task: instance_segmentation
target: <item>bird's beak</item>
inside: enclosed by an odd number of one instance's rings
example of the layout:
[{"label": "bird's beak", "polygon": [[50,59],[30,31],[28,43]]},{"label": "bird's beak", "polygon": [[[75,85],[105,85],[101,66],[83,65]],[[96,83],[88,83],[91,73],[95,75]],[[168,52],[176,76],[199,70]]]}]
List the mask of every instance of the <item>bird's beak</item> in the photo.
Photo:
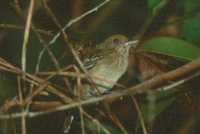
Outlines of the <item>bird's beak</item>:
[{"label": "bird's beak", "polygon": [[134,44],[139,42],[139,40],[135,40],[133,41],[129,41],[125,43],[126,46],[130,46],[134,45]]}]

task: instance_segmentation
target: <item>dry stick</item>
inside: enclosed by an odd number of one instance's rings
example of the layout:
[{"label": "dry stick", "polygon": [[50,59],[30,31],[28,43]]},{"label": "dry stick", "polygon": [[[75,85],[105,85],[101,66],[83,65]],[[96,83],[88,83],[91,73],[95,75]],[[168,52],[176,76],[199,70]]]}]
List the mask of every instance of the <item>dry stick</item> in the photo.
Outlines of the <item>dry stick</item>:
[{"label": "dry stick", "polygon": [[[26,117],[24,113],[24,116],[21,117],[21,126],[22,134],[26,134],[27,133],[26,130]],[[23,103],[23,99],[22,94],[23,94],[20,82],[20,77],[19,76],[17,77],[18,83],[19,97],[19,98],[20,103]],[[25,110],[22,106],[21,109],[21,110],[23,114]]]},{"label": "dry stick", "polygon": [[[97,6],[90,10],[86,12],[74,19],[73,19],[64,26],[64,29],[63,27],[62,29],[60,25],[61,30],[60,28],[60,31],[64,31],[73,24],[77,22],[88,15],[96,11],[101,7],[108,3],[109,2],[111,1],[109,0],[105,0],[105,1],[101,3]],[[47,48],[51,46],[49,45],[51,45],[56,42],[56,41],[60,35],[62,33],[59,33],[61,32],[57,33],[51,41],[50,41],[48,46],[47,47]],[[36,67],[37,69],[36,70],[40,69],[39,68],[39,64],[44,53],[46,49],[43,49],[40,53],[39,55],[37,67]],[[53,20],[57,21],[56,19]],[[50,13],[52,14],[51,11]],[[54,14],[53,17],[54,19]]]},{"label": "dry stick", "polygon": [[[11,29],[19,30],[23,30],[24,28],[24,26],[11,24],[0,24],[0,28]],[[54,36],[53,35],[51,31],[46,31],[42,29],[36,29],[36,31],[42,34],[50,36]]]},{"label": "dry stick", "polygon": [[[15,2],[15,6],[14,4],[15,9],[20,16],[24,19],[26,19],[26,15],[25,14],[19,5],[18,0],[13,1]],[[29,29],[29,33],[31,28],[34,32],[35,32],[37,37],[38,37],[40,42],[42,42],[40,38],[40,34],[37,34],[37,31],[33,24],[32,24],[30,20]],[[28,112],[29,108],[29,107],[32,101],[30,100],[26,106],[26,109]],[[32,91],[33,85],[31,85],[30,92]],[[32,8],[31,17],[32,18],[33,13],[33,9]],[[24,77],[26,76],[22,77],[24,80],[24,82],[26,78]],[[34,2],[36,1],[33,1],[33,6],[35,3]],[[25,70],[24,72],[26,72]]]},{"label": "dry stick", "polygon": [[112,115],[113,118],[113,122],[120,128],[123,133],[124,134],[128,134],[128,133],[124,126],[123,125],[114,113]]},{"label": "dry stick", "polygon": [[79,108],[78,106],[80,116],[81,124],[81,128],[82,132],[81,130],[82,134],[85,134],[84,123],[84,118],[82,113],[83,109],[82,111],[82,106],[80,102],[81,102],[81,97],[80,99],[81,95],[80,96],[81,92],[81,83],[80,70],[79,69],[75,67],[75,69],[77,73],[78,77],[77,75],[77,88],[79,89],[77,89],[79,93],[78,101],[79,103]]},{"label": "dry stick", "polygon": [[[33,76],[27,73],[26,75],[27,75],[26,81],[27,81],[39,87],[36,89],[28,95],[25,99],[22,104],[19,104],[18,101],[15,105],[22,106],[28,105],[26,104],[31,101],[33,97],[34,97],[38,94],[45,89],[46,86],[47,90],[50,89],[52,89],[49,91],[57,95],[65,100],[65,101],[70,102],[69,98],[66,98],[65,95],[64,95],[52,87],[50,85],[47,80],[54,76],[59,74],[60,76],[63,73],[64,73],[65,76],[70,76],[77,77],[77,73],[75,73],[78,72],[76,66],[71,65],[57,72],[48,73],[46,74],[52,75],[48,77],[45,84],[45,80],[43,80],[39,78]],[[19,69],[15,67],[14,68],[11,64],[4,60],[0,58],[0,67],[3,66],[5,66],[6,70],[5,68],[4,71],[7,71],[21,75],[24,73]],[[73,68],[77,71],[76,72],[61,72],[71,68]],[[79,72],[79,77],[87,77],[83,74],[80,74]],[[9,106],[11,107],[6,109],[8,109],[12,108],[14,105],[12,104],[13,105],[4,104]],[[101,80],[106,80],[104,79],[98,79]],[[95,78],[93,79],[97,79],[99,78]],[[6,111],[8,110],[4,110],[2,111]],[[12,71],[15,70],[17,71]]]},{"label": "dry stick", "polygon": [[30,5],[27,18],[26,23],[24,35],[24,37],[22,49],[21,66],[23,71],[26,72],[26,60],[27,48],[29,36],[31,23],[33,10],[34,6],[34,0],[31,0],[30,3]]},{"label": "dry stick", "polygon": [[68,46],[70,49],[73,55],[78,63],[80,67],[86,75],[87,76],[89,80],[98,92],[98,88],[97,86],[90,75],[88,73],[84,67],[84,66],[80,59],[76,53],[76,52],[73,47],[71,43],[69,43],[67,34],[65,33],[64,28],[63,30],[60,24],[55,16],[44,0],[41,0],[42,3],[47,12],[51,17],[56,25],[59,29],[61,33],[61,34],[63,37],[65,44],[68,44]]},{"label": "dry stick", "polygon": [[[86,69],[85,69],[83,64],[76,52],[73,47],[71,43],[69,43],[69,40],[67,35],[64,30],[66,29],[64,28],[62,28],[59,22],[53,13],[44,0],[40,0],[47,12],[53,20],[53,21],[55,24],[59,29],[65,43],[69,48],[71,51],[71,52],[79,65],[81,69],[86,75],[88,79],[95,88],[95,90],[96,88],[98,92],[99,91],[97,86],[92,78],[88,73]],[[109,2],[109,0],[105,0],[105,1],[95,8],[95,10],[98,10],[98,8],[104,5],[108,2]],[[92,12],[94,11],[90,10],[89,13],[90,11]],[[72,20],[71,23],[73,22]],[[69,24],[70,26],[70,23]]]},{"label": "dry stick", "polygon": [[200,69],[198,72],[186,78],[180,80],[171,84],[160,88],[155,91],[166,91],[178,86],[196,77],[200,76]]},{"label": "dry stick", "polygon": [[46,87],[46,90],[58,96],[63,99],[63,100],[67,102],[71,102],[71,98],[70,98],[57,89],[52,86],[51,87],[51,83],[49,81],[41,79],[42,78],[34,77],[34,76],[27,73],[26,75],[31,79],[32,79],[38,83],[39,83],[38,86],[38,88],[36,89],[27,96],[25,100],[26,100],[27,103],[29,99],[29,102],[33,97],[37,95]]},{"label": "dry stick", "polygon": [[[33,13],[34,6],[34,2],[36,1],[32,0],[30,2],[28,13],[28,14],[27,18],[26,23],[24,34],[22,49],[21,60],[21,65],[22,71],[26,72],[26,61],[27,53],[28,43],[30,31],[31,22]],[[26,134],[27,133],[26,130],[26,123],[25,114],[23,114],[21,121],[22,129],[22,134]],[[24,90],[26,89],[25,80],[23,81],[24,85],[23,86]],[[26,77],[27,76],[23,74],[23,78],[25,79]],[[24,110],[22,107],[22,113],[24,113]],[[22,99],[21,97],[21,101],[23,101]],[[21,92],[20,92],[21,94],[23,93]],[[21,87],[20,88],[21,90]]]},{"label": "dry stick", "polygon": [[119,128],[124,134],[128,134],[127,130],[126,130],[115,114],[112,110],[113,109],[110,109],[109,103],[105,102],[103,102],[103,105],[106,110],[107,114],[107,115],[114,124],[119,127]]},{"label": "dry stick", "polygon": [[[63,94],[63,93],[58,91],[58,90],[51,86],[51,83],[47,81],[49,79],[56,75],[63,73],[61,72],[67,70],[71,68],[74,68],[76,71],[76,72],[63,72],[65,76],[70,76],[77,77],[77,71],[77,67],[72,65],[71,65],[57,72],[47,73],[47,74],[51,75],[45,80],[44,80],[28,73],[26,73],[26,81],[27,81],[39,87],[37,88],[28,95],[23,102],[23,104],[19,104],[17,101],[16,105],[23,106],[27,105],[27,103],[31,101],[33,97],[34,97],[46,88],[47,88],[46,90],[50,92],[55,94],[60,97],[65,101],[67,102],[71,102],[71,99]],[[2,70],[18,74],[19,75],[23,75],[24,73],[19,68],[15,67],[6,61],[1,58],[0,59],[0,68],[3,68],[1,67],[2,65],[5,69]],[[94,77],[94,79],[98,79],[103,81],[107,81],[105,79],[99,78]],[[79,74],[78,76],[81,77],[87,77],[83,74]],[[13,106],[13,105],[14,104],[10,105]],[[116,85],[119,86],[121,85]],[[108,82],[110,82],[109,80]]]},{"label": "dry stick", "polygon": [[[49,80],[55,76],[57,75],[57,73],[67,70],[71,68],[73,68],[77,71],[75,72],[78,72],[76,66],[72,65],[71,65],[67,67],[63,69],[62,69],[56,73],[53,73],[44,80],[40,78],[36,77],[32,76],[34,75],[28,74],[26,75],[30,77],[29,78],[34,80],[34,81],[33,81],[26,80],[28,81],[34,84],[34,85],[38,85],[38,88],[33,91],[27,96],[25,100],[27,101],[24,102],[25,106],[27,102],[28,104],[28,101],[31,101],[31,99],[42,91],[43,91],[46,86],[47,89],[46,90],[50,92],[55,94],[56,95],[60,97],[66,102],[70,102],[73,100],[69,97],[68,97],[58,90],[51,86],[51,83],[47,80]],[[76,74],[77,77],[77,73],[73,73]],[[38,82],[39,83],[35,83],[37,82]],[[33,82],[35,81],[36,81],[36,82]]]},{"label": "dry stick", "polygon": [[[125,129],[121,123],[117,118],[116,116],[111,116],[113,115],[108,113],[108,115],[113,122],[121,129],[123,133],[127,133],[126,129]],[[77,76],[76,73],[70,72],[64,72],[61,71],[57,72],[45,72],[40,74],[53,74],[57,73],[59,75],[65,75],[63,74],[68,75],[73,75],[77,77],[79,78],[80,77],[85,77],[85,75],[84,74],[80,74]],[[91,77],[94,79],[99,79],[100,80],[109,82],[114,83],[114,82],[106,80],[105,79],[96,77]],[[104,104],[106,108],[107,111],[110,112],[112,111],[109,110],[109,106]],[[120,87],[125,87],[119,84],[115,84],[117,83],[114,84]],[[79,98],[80,96],[80,90],[79,91]],[[80,85],[80,81],[79,80],[79,84]],[[81,87],[79,85],[78,87]],[[79,89],[81,88],[78,88]]]},{"label": "dry stick", "polygon": [[[53,110],[49,110],[37,112],[32,112],[26,113],[26,116],[32,118],[30,117],[35,117],[40,115],[44,115],[49,113],[71,109],[79,106],[80,104],[83,105],[94,103],[108,99],[114,98],[113,99],[119,98],[123,96],[128,96],[131,94],[133,94],[145,92],[154,87],[164,83],[167,81],[172,80],[183,75],[192,71],[200,68],[200,58],[198,59],[193,61],[181,67],[163,74],[158,75],[149,80],[146,81],[121,92],[113,92],[112,94],[104,95],[100,97],[94,97],[80,102],[76,102],[61,106],[61,107],[56,108]],[[0,115],[0,119],[7,119],[14,118],[18,118],[22,116],[22,113],[15,113],[13,114],[7,114],[3,115],[3,114]]]},{"label": "dry stick", "polygon": [[180,76],[188,73],[194,70],[199,69],[200,69],[200,58],[197,59],[185,65],[183,65],[183,66],[172,71],[170,71],[166,73],[158,75],[149,80],[145,82],[128,89],[127,91],[122,94],[126,95],[132,92],[136,92],[138,93],[148,91],[148,90],[153,88],[153,87],[174,79]]},{"label": "dry stick", "polygon": [[105,133],[110,134],[112,134],[106,129],[108,128],[106,128],[102,125],[101,124],[98,120],[94,118],[90,115],[83,109],[82,113],[89,119],[91,120],[96,124],[102,128]]},{"label": "dry stick", "polygon": [[81,104],[80,103],[79,109],[81,122],[81,130],[82,134],[85,134],[85,130],[84,125],[85,127],[84,122],[84,118],[82,113],[83,109]]},{"label": "dry stick", "polygon": [[87,75],[87,72],[84,68],[83,64],[80,59],[76,53],[76,52],[73,47],[71,43],[69,43],[69,40],[67,35],[64,31],[64,30],[61,26],[57,19],[53,13],[44,0],[39,0],[42,2],[43,6],[46,10],[48,14],[53,20],[53,21],[60,31],[62,36],[63,36],[63,37],[65,44],[67,44],[71,51],[73,55],[77,61],[80,66],[83,71],[84,69],[84,73],[85,71]]},{"label": "dry stick", "polygon": [[[59,70],[60,70],[60,66],[58,61],[53,53],[49,48],[49,44],[48,46],[46,43],[38,33],[36,33],[37,36],[42,44],[44,44],[44,50],[43,48],[41,52],[43,52],[47,50],[48,53],[51,58],[52,62],[53,62],[56,69]],[[38,71],[39,73],[39,67],[41,60],[42,57],[40,57],[40,54],[39,54],[36,66],[35,73],[35,75]],[[63,78],[64,81],[68,88],[71,88],[69,82],[67,78]]]},{"label": "dry stick", "polygon": [[107,115],[114,124],[119,127],[120,130],[125,134],[129,133],[127,131],[119,120],[116,116],[114,112],[113,114],[113,112],[110,108],[108,103],[104,102],[103,105],[105,107],[107,114]]},{"label": "dry stick", "polygon": [[2,69],[7,69],[5,68],[9,69],[4,71],[10,71],[14,73],[20,73],[21,71],[19,68],[15,67],[2,58],[0,56],[0,66],[4,68]]},{"label": "dry stick", "polygon": [[[13,6],[18,14],[24,19],[26,19],[26,17],[24,16],[26,16],[23,11],[19,5],[19,4],[18,0],[14,0],[14,2]],[[30,26],[29,26],[35,33],[41,43],[43,43],[44,47],[46,45],[45,42],[40,35],[36,30],[36,29],[33,24],[32,25],[30,21]],[[48,50],[48,53],[53,61],[56,61],[56,59],[54,55],[53,56],[50,50]],[[29,105],[31,102],[31,100],[30,100],[28,105],[27,106],[26,110],[28,110],[29,106]],[[30,91],[32,91],[33,85],[31,85]],[[25,80],[25,77],[22,78]]]},{"label": "dry stick", "polygon": [[[99,7],[100,8],[109,2],[111,1],[109,0],[105,0],[105,1],[101,3],[97,6],[90,10],[86,12],[74,19],[73,19],[68,23],[64,26],[65,27],[61,29],[64,31],[73,24],[77,22],[83,18],[96,11],[98,11]],[[58,38],[59,37],[61,33],[59,31],[59,34],[58,32],[50,42],[49,44],[51,45],[51,44],[55,43]]]},{"label": "dry stick", "polygon": [[[46,80],[43,79],[35,76],[28,73],[24,72],[18,68],[16,67],[15,67],[6,61],[1,58],[0,59],[0,67],[1,65],[8,68],[9,69],[4,71],[8,71],[13,70],[12,72],[20,75],[26,75],[26,80],[28,81],[32,80],[31,82],[35,84],[36,85],[38,85],[38,89],[37,89],[32,92],[26,97],[24,101],[27,103],[24,104],[28,103],[26,101],[29,101],[41,91],[44,90],[45,86],[46,87],[48,88],[46,90],[62,98],[63,100],[68,101],[69,101],[70,103],[71,99],[58,90],[52,86],[51,87],[51,83]],[[49,78],[53,77],[53,75],[49,77]]]},{"label": "dry stick", "polygon": [[40,110],[45,110],[50,109],[48,110],[52,109],[53,110],[55,108],[59,107],[63,105],[63,103],[58,101],[43,102],[34,102],[36,101],[32,102],[31,106],[31,110],[37,111]]},{"label": "dry stick", "polygon": [[[30,82],[38,86],[38,88],[37,88],[26,97],[23,101],[24,102],[20,102],[17,100],[15,99],[13,102],[12,100],[4,104],[0,109],[0,111],[5,112],[9,111],[12,108],[18,106],[23,107],[29,105],[29,103],[32,99],[34,97],[39,93],[45,89],[46,87],[46,90],[55,94],[63,99],[64,101],[70,103],[68,102],[73,102],[70,100],[72,99],[66,96],[61,92],[50,85],[49,84],[51,83],[48,83],[44,84],[46,83],[37,82],[29,80],[28,75],[27,76],[26,81]],[[26,112],[28,112],[27,110]],[[44,107],[44,104],[43,105]]]},{"label": "dry stick", "polygon": [[[114,98],[118,98],[123,96],[132,94],[145,92],[154,87],[166,82],[167,81],[174,79],[182,75],[183,75],[192,71],[200,68],[200,58],[187,64],[179,68],[169,72],[162,74],[156,76],[151,79],[146,81],[142,83],[132,87],[119,93],[120,92],[115,92],[111,94],[107,95],[104,95],[100,97],[95,97],[87,100],[81,101],[82,105],[93,103],[107,99]],[[71,103],[73,104],[66,105],[62,107],[58,108],[58,111],[73,108],[78,106],[77,103]],[[56,108],[55,110],[57,111]]]},{"label": "dry stick", "polygon": [[[61,76],[66,76],[77,77],[77,73],[75,72],[62,72],[65,70],[60,70],[57,72],[40,72],[36,74],[41,75],[54,75],[52,74],[56,75]],[[103,81],[110,83],[112,83],[116,86],[122,88],[127,88],[125,86],[119,83],[114,82],[110,80],[108,80],[104,78],[99,77],[91,76],[94,80],[98,80]],[[87,77],[84,73],[80,73],[80,77],[82,78],[86,78]]]},{"label": "dry stick", "polygon": [[136,99],[135,99],[134,95],[131,95],[131,97],[133,101],[135,107],[138,114],[139,119],[142,127],[143,133],[143,134],[147,134],[147,131],[145,125],[143,116],[141,112],[138,104]]},{"label": "dry stick", "polygon": [[[70,116],[70,122],[68,121],[69,119],[69,117],[66,117],[64,121],[63,129],[63,133],[65,134],[69,134],[68,133],[71,127],[72,123],[74,119],[74,116]],[[67,126],[67,124],[68,124],[68,125]]]},{"label": "dry stick", "polygon": [[[31,28],[34,32],[36,35],[36,36],[41,44],[43,44],[44,48],[42,51],[48,50],[47,51],[51,59],[54,64],[54,65],[58,71],[60,69],[59,64],[56,58],[52,52],[50,51],[49,46],[48,44],[47,46],[47,44],[41,36],[37,31],[34,25],[32,24],[31,23]],[[23,11],[19,5],[18,1],[16,0],[14,1],[15,3],[14,7],[18,14],[24,19],[25,19],[25,15]],[[37,65],[36,63],[36,66],[35,73],[39,71],[39,67],[40,61],[41,59],[39,54]],[[69,81],[65,78],[63,78],[65,83],[68,85],[69,85],[68,82]],[[32,84],[30,90],[32,90],[33,86]]]},{"label": "dry stick", "polygon": [[[19,15],[24,19],[25,19],[25,15],[20,6],[19,5],[18,1],[17,0],[13,1],[15,2],[15,5],[13,5]],[[47,48],[48,48],[45,41],[43,40],[41,36],[36,30],[33,24],[30,24],[30,26],[35,33],[39,41]],[[48,49],[47,50],[47,51],[53,62],[56,68],[59,69],[59,65],[53,53]],[[61,94],[63,93],[59,93],[59,91],[54,90],[53,92],[62,98],[63,96],[63,99],[67,98],[63,95]],[[31,85],[30,91],[32,91],[33,85]],[[64,77],[64,81],[66,82],[67,81]],[[30,105],[27,105],[27,111],[29,107],[28,106]],[[30,99],[29,102],[26,103],[31,103],[31,101]],[[42,90],[44,89],[43,87]]]},{"label": "dry stick", "polygon": [[[3,61],[2,58],[1,60]],[[18,71],[20,72],[19,69]],[[7,69],[6,71],[8,71]],[[13,72],[12,70],[11,72]],[[20,11],[20,10],[19,9],[19,11]],[[3,62],[3,64],[4,64],[4,63]],[[13,68],[13,67],[12,66],[12,68]],[[2,69],[2,68],[1,67],[1,69]],[[5,69],[4,68],[4,70],[5,70]]]}]

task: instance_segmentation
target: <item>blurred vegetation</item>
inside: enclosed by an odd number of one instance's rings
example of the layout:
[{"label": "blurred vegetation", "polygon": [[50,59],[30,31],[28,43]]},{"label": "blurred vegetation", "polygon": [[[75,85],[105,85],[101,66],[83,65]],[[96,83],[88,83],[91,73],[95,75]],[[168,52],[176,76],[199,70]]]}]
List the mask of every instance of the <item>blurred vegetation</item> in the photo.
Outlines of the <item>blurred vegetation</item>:
[{"label": "blurred vegetation", "polygon": [[[100,8],[95,12],[90,14],[66,29],[66,33],[72,41],[79,42],[91,42],[92,45],[100,42],[107,37],[114,34],[122,34],[126,35],[131,39],[135,38],[144,40],[144,44],[138,51],[149,51],[174,57],[178,61],[174,64],[182,64],[198,58],[200,55],[200,6],[200,0],[124,0],[111,0],[106,5]],[[0,57],[6,60],[12,64],[20,68],[21,64],[21,55],[24,33],[24,29],[16,26],[25,26],[29,3],[31,1],[17,0],[0,0]],[[158,112],[154,111],[158,117],[153,117],[150,123],[154,118],[154,127],[152,130],[152,134],[180,133],[185,124],[182,122],[187,122],[195,114],[199,115],[199,109],[195,112],[188,113],[185,111],[182,112],[176,109],[180,101],[174,101],[176,94],[179,91],[171,93],[172,97],[170,101],[168,100],[163,103],[158,103]],[[105,0],[47,0],[49,6],[63,27],[71,20],[76,18],[87,11],[93,8]],[[62,121],[64,113],[57,113],[41,117],[28,120],[28,134],[44,133],[53,134],[62,133]],[[33,15],[32,24],[38,29],[45,31],[45,33],[40,33],[42,39],[48,44],[55,34],[59,32],[58,28],[55,25],[40,2],[36,0]],[[18,91],[17,75],[0,71],[0,105],[4,104],[6,100],[11,99]],[[27,59],[27,72],[33,73],[36,67],[39,54],[44,47],[42,43],[38,39],[36,34],[31,30],[28,42]],[[66,45],[61,37],[52,45],[49,48],[58,60],[61,68],[65,67],[70,64],[74,63],[74,60]],[[137,117],[131,114],[131,120],[125,117],[121,117],[126,129],[131,133],[143,133],[140,126],[137,123]],[[47,52],[45,52],[40,65],[40,71],[46,71],[55,70],[53,63]],[[195,97],[199,97],[199,79],[195,79],[192,83],[193,87],[190,84],[182,86],[191,88],[192,100],[195,100]],[[102,119],[102,124],[112,133],[122,133],[117,127],[110,122],[106,123],[106,119]],[[1,129],[0,133],[4,134],[13,132],[6,131],[6,123],[11,129],[19,128],[20,124],[16,122],[16,126],[9,126],[9,121],[5,122],[1,121]],[[196,125],[200,122],[199,116],[194,125],[190,130],[190,134],[196,134],[200,133],[200,127]],[[176,34],[169,35],[165,29],[163,34],[161,34],[162,30],[171,25],[179,25],[173,28]],[[80,128],[79,119],[76,119],[78,123],[71,129],[76,133],[80,133],[80,129],[78,131],[76,127]],[[148,106],[142,100],[140,103],[142,108],[146,113]],[[24,14],[18,14],[17,5],[19,5]],[[94,123],[91,126],[87,121],[86,128],[97,127]],[[157,38],[145,42],[144,38],[153,38]],[[148,99],[139,94],[138,99],[143,98]],[[135,108],[132,108],[134,114],[136,114]],[[13,25],[12,29],[6,25]],[[61,86],[59,79],[55,79]],[[129,98],[122,101],[129,102]],[[39,124],[41,119],[44,124]],[[160,37],[161,36],[172,36],[170,37]],[[20,133],[18,129],[15,132]],[[173,16],[172,20],[168,19]],[[185,92],[180,95],[177,96],[182,96]],[[147,123],[146,118],[144,123]],[[138,125],[138,130],[135,129]],[[121,104],[123,102],[117,102]]]}]

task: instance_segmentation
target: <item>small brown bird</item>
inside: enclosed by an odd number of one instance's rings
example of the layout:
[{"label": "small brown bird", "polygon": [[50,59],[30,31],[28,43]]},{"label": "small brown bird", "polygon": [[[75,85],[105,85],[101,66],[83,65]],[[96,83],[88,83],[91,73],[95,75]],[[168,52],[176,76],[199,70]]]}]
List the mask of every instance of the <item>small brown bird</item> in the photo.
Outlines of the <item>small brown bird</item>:
[{"label": "small brown bird", "polygon": [[95,83],[98,87],[98,92],[94,85],[90,84],[92,83],[83,84],[83,86],[81,90],[81,96],[82,98],[86,98],[92,95],[96,95],[99,93],[97,92],[102,93],[112,88],[114,85],[118,80],[126,71],[128,66],[128,62],[129,48],[134,44],[138,42],[139,41],[129,41],[128,43],[128,39],[126,36],[117,34],[110,37],[106,39],[100,44],[95,48],[90,57],[86,58],[83,62],[86,69],[91,77],[96,77],[101,79],[93,79]]}]

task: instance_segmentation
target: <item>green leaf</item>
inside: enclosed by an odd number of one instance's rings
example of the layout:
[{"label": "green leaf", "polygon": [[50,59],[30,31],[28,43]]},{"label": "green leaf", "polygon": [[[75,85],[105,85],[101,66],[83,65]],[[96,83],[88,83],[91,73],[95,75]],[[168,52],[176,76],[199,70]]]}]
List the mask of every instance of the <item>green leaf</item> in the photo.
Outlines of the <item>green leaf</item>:
[{"label": "green leaf", "polygon": [[200,41],[200,37],[199,39],[200,35],[200,26],[199,28],[200,20],[200,13],[198,13],[198,14],[190,19],[185,20],[183,24],[182,34],[186,39],[188,41],[194,43],[199,43]]},{"label": "green leaf", "polygon": [[146,42],[140,47],[139,47],[138,51],[147,51],[156,53],[170,56],[184,60],[194,60],[200,57],[200,48],[189,43],[184,41],[177,38],[167,37],[159,37],[150,40]]}]

